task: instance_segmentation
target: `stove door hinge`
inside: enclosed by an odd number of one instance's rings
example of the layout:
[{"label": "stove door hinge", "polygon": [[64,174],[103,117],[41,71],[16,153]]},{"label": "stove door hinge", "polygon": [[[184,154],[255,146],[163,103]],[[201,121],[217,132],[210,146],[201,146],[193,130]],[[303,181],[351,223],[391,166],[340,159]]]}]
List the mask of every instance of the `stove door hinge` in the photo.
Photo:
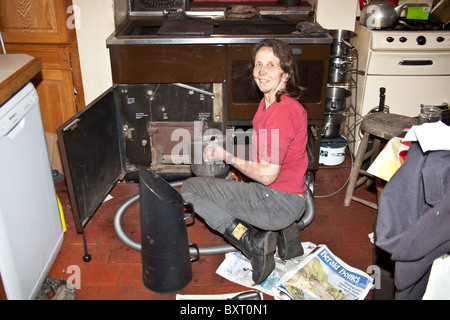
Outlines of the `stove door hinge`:
[{"label": "stove door hinge", "polygon": [[63,132],[72,131],[78,128],[78,124],[81,120],[78,118],[74,120],[69,124],[63,128]]}]

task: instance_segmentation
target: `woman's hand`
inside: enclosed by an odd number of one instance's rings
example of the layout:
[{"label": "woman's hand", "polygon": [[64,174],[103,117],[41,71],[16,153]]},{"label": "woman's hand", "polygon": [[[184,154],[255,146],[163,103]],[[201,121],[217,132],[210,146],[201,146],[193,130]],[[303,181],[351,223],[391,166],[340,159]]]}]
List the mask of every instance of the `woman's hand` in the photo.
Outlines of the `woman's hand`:
[{"label": "woman's hand", "polygon": [[239,159],[226,151],[217,141],[209,144],[204,148],[204,161],[206,162],[223,161],[233,166],[242,173],[254,180],[266,185],[273,183],[279,175],[281,170],[281,165],[277,165],[271,164],[262,160],[258,163],[251,161]]},{"label": "woman's hand", "polygon": [[220,145],[215,140],[213,143],[209,143],[204,149],[204,161],[208,163],[208,162],[221,161],[225,161],[226,157],[226,150]]}]

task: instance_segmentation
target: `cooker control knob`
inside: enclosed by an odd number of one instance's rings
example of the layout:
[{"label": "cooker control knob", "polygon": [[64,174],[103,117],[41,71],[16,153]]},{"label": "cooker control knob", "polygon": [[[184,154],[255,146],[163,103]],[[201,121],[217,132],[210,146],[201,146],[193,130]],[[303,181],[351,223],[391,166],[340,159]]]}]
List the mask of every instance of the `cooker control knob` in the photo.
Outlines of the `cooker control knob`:
[{"label": "cooker control knob", "polygon": [[394,38],[389,36],[389,37],[386,38],[386,41],[390,43],[394,41]]},{"label": "cooker control knob", "polygon": [[401,37],[400,36],[399,41],[403,43],[407,41],[407,38],[403,37]]},{"label": "cooker control knob", "polygon": [[418,36],[416,40],[418,45],[425,45],[426,43],[426,38],[423,36]]},{"label": "cooker control knob", "polygon": [[436,42],[442,42],[446,39],[444,37],[440,36],[438,36],[436,40],[438,41]]}]

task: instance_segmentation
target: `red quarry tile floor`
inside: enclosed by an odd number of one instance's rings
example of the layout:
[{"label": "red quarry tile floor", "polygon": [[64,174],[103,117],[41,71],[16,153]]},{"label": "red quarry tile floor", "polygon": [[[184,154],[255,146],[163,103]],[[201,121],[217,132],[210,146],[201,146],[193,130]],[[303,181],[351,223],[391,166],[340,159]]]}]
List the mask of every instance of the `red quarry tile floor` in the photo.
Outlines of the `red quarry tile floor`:
[{"label": "red quarry tile floor", "polygon": [[[57,193],[62,204],[66,221],[67,229],[63,246],[49,275],[55,278],[68,279],[73,273],[73,268],[79,268],[81,288],[76,290],[76,300],[174,300],[177,293],[163,294],[152,292],[143,285],[142,278],[140,252],[127,247],[116,235],[113,225],[114,216],[118,207],[126,200],[138,192],[138,184],[118,183],[111,192],[113,199],[102,204],[85,229],[89,252],[93,259],[87,264],[82,258],[84,253],[82,235],[76,233],[73,221],[70,202],[65,191],[65,181],[56,185]],[[316,175],[315,203],[316,207],[316,216],[311,225],[300,233],[301,240],[327,245],[331,251],[348,264],[364,271],[372,264],[373,247],[369,240],[368,234],[373,232],[373,226],[377,211],[354,201],[349,207],[344,207],[343,203],[346,187],[334,195],[328,196],[343,186],[350,174],[350,165],[348,159],[342,164],[334,167],[321,166]],[[250,289],[231,282],[216,274],[216,270],[224,259],[224,255],[206,255],[192,263],[193,279],[179,294],[215,294],[245,291]],[[200,247],[217,245],[226,243],[221,236],[211,231],[197,216],[195,222],[188,226],[189,241],[197,243]],[[140,242],[139,203],[135,202],[123,215],[123,228],[132,239]],[[376,202],[377,198],[374,188],[369,188],[363,185],[354,192],[356,196]],[[270,296],[264,295],[264,299],[274,299]],[[370,292],[366,299],[371,299]]]}]

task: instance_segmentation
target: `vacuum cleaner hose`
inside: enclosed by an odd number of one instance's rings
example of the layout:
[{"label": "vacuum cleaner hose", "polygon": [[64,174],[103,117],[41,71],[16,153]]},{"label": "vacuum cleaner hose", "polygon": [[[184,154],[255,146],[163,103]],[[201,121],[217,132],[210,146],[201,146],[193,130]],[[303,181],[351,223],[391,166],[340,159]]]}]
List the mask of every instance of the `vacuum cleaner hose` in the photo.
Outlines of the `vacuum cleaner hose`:
[{"label": "vacuum cleaner hose", "polygon": [[[116,212],[114,219],[114,227],[117,235],[122,242],[129,247],[137,251],[141,251],[141,243],[135,241],[128,237],[128,236],[124,231],[121,223],[123,215],[130,206],[139,200],[140,196],[138,193],[127,200],[120,206]],[[190,248],[190,255],[194,256],[198,254],[203,255],[211,255],[224,254],[228,252],[237,251],[237,249],[230,245],[223,245],[219,246],[207,247],[199,248],[198,252],[196,248]],[[173,187],[178,187],[182,185],[183,181],[176,181],[169,184]]]}]

